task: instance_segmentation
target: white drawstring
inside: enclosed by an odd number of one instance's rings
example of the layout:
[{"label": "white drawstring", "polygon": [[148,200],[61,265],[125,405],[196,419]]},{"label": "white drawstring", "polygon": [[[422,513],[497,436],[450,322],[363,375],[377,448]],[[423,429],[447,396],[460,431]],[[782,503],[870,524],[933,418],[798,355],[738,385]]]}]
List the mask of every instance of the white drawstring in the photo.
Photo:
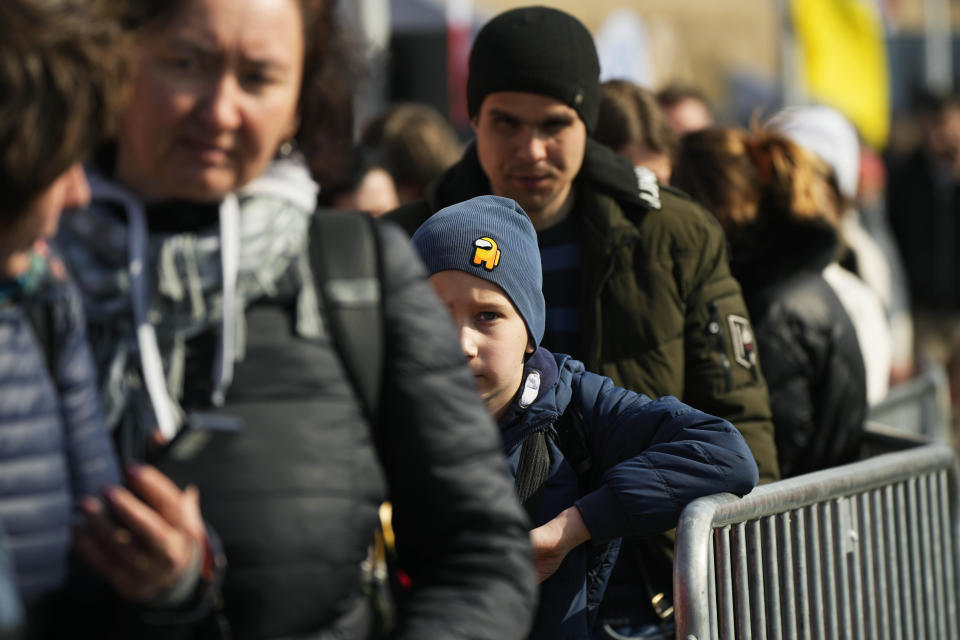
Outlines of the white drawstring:
[{"label": "white drawstring", "polygon": [[147,318],[149,305],[149,291],[147,270],[148,258],[146,215],[142,203],[124,190],[92,173],[88,176],[92,192],[97,196],[115,201],[123,205],[128,221],[128,270],[130,278],[130,292],[144,382],[151,402],[159,431],[169,441],[179,429],[172,410],[172,403],[167,390],[161,357],[154,328]]},{"label": "white drawstring", "polygon": [[220,242],[222,282],[221,336],[214,363],[214,387],[211,399],[215,406],[223,406],[226,390],[232,382],[236,352],[237,311],[236,296],[240,249],[240,211],[238,199],[234,194],[228,194],[221,204],[219,212],[220,224]]},{"label": "white drawstring", "polygon": [[[124,208],[128,222],[128,268],[130,280],[130,293],[144,385],[151,402],[159,431],[167,438],[173,437],[179,429],[182,413],[166,379],[155,328],[149,323],[150,289],[148,285],[149,251],[146,209],[140,201],[122,188],[91,172],[89,178],[95,199],[115,202]],[[213,386],[210,400],[217,406],[221,406],[234,375],[235,363],[244,357],[244,320],[238,280],[242,257],[240,204],[237,194],[229,194],[220,205],[219,220],[220,267],[222,280],[221,313],[221,333],[213,365]],[[203,293],[194,246],[176,243],[161,247],[161,278],[165,272],[171,281],[162,281],[160,288],[178,302],[189,294],[192,309],[191,320],[196,323],[213,311]],[[313,211],[318,188],[301,162],[284,161],[275,163],[266,174],[245,187],[241,194],[255,199],[261,195],[281,200],[309,215]],[[298,299],[298,325],[304,325],[312,335],[317,333],[317,318],[304,318],[304,315],[317,314],[315,299],[309,305]],[[182,250],[186,263],[185,285],[177,278],[175,256]],[[274,284],[270,282],[262,283],[264,291],[270,292]],[[251,266],[250,273],[260,280],[259,270]],[[178,374],[178,363],[172,363],[171,373]]]}]

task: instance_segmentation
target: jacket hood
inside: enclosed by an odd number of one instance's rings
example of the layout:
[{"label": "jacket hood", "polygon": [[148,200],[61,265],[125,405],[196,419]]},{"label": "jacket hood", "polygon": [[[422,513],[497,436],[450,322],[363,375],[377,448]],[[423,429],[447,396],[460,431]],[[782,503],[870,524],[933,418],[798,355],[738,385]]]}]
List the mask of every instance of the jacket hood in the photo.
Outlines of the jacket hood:
[{"label": "jacket hood", "polygon": [[819,272],[836,259],[839,248],[839,237],[835,228],[824,220],[800,220],[792,218],[754,225],[743,230],[730,243],[731,271],[743,288],[746,298],[751,293],[803,271]]},{"label": "jacket hood", "polygon": [[499,422],[505,452],[522,442],[531,431],[554,423],[570,402],[572,394],[572,379],[575,374],[583,371],[583,364],[564,354],[555,354],[540,346],[526,362],[521,387]]}]

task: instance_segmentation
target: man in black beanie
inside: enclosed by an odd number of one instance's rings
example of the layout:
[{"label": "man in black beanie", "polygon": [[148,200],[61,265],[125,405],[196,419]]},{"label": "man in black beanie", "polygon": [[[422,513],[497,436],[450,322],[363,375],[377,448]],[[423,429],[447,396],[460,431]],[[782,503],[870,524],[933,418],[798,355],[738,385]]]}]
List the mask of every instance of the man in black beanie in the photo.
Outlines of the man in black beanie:
[{"label": "man in black beanie", "polygon": [[[746,308],[739,286],[729,271],[723,232],[710,215],[679,191],[658,184],[654,176],[589,138],[597,120],[600,96],[599,61],[591,34],[577,19],[561,11],[544,7],[525,7],[501,13],[480,29],[471,51],[467,89],[468,107],[476,138],[459,161],[427,189],[427,198],[404,206],[387,215],[412,234],[434,211],[486,193],[512,198],[526,211],[537,230],[543,268],[543,291],[547,306],[544,345],[556,352],[568,353],[585,362],[587,369],[611,377],[617,385],[654,397],[672,395],[703,411],[726,418],[739,428],[757,460],[762,483],[779,477],[767,389],[757,359]],[[603,608],[603,619],[617,628],[656,627],[669,620],[672,573],[668,541],[653,551],[649,542],[625,544]],[[657,604],[640,611],[638,595]]]}]

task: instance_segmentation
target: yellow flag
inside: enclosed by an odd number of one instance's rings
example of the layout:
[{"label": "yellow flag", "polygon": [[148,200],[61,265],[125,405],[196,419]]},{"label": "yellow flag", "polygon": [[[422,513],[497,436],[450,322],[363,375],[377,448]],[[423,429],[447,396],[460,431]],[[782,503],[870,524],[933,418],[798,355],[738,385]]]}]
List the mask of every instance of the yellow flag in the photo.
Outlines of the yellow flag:
[{"label": "yellow flag", "polygon": [[791,13],[803,64],[806,86],[812,99],[834,107],[846,115],[856,126],[867,143],[878,149],[885,145],[889,131],[890,110],[889,79],[882,22],[874,5],[868,0],[791,0]]}]

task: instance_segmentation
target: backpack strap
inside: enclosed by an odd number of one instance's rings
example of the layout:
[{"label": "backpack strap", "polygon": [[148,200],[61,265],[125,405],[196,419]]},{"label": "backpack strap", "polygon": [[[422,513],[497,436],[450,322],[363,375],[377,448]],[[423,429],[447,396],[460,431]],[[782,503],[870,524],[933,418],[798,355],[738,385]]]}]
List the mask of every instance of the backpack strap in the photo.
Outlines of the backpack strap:
[{"label": "backpack strap", "polygon": [[309,255],[317,291],[322,303],[322,312],[329,325],[329,333],[372,425],[377,425],[384,355],[384,328],[381,289],[381,268],[378,238],[372,218],[364,214],[327,211],[318,211],[313,217],[309,234]]},{"label": "backpack strap", "polygon": [[[550,463],[546,431],[538,429],[530,433],[523,441],[515,478],[515,489],[519,500],[530,517],[532,522],[537,523],[545,485],[548,479]],[[583,426],[583,415],[572,402],[560,416],[555,426],[556,432],[555,441],[561,453],[577,474],[580,495],[585,495],[590,487],[590,480],[588,476],[592,463]]]},{"label": "backpack strap", "polygon": [[537,430],[529,434],[523,442],[516,472],[515,488],[519,501],[527,513],[531,521],[535,526],[538,521],[545,486],[549,473],[550,463],[545,431]]},{"label": "backpack strap", "polygon": [[[549,453],[547,448],[545,432],[538,430],[529,434],[523,443],[516,473],[515,486],[519,500],[530,517],[532,522],[537,523],[545,486],[549,472]],[[585,495],[591,486],[589,475],[592,463],[584,429],[582,412],[572,401],[560,416],[555,426],[556,432],[556,443],[562,454],[577,475],[580,495]]]},{"label": "backpack strap", "polygon": [[[313,217],[309,233],[309,258],[315,286],[320,302],[320,314],[327,322],[332,342],[359,397],[375,440],[379,440],[379,404],[384,365],[384,317],[382,293],[382,266],[379,237],[374,218],[362,213],[319,210]],[[374,612],[374,637],[388,637],[395,623],[398,602],[410,586],[404,584],[398,570],[388,502],[380,506],[380,526],[375,535],[374,553],[364,567],[367,582],[365,590]]]}]

